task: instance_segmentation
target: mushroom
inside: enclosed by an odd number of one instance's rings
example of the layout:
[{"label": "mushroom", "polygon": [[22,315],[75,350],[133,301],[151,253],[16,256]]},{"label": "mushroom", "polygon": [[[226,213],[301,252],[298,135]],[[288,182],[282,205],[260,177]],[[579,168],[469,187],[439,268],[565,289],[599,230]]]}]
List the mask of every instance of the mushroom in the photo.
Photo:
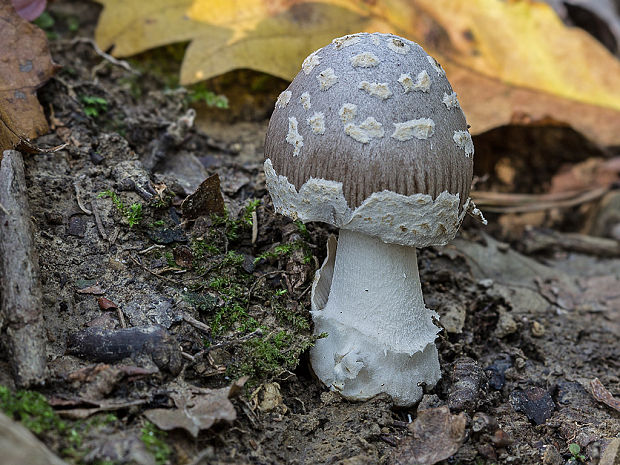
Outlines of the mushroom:
[{"label": "mushroom", "polygon": [[276,211],[299,221],[323,221],[340,228],[338,241],[329,239],[327,257],[314,279],[311,300],[315,334],[328,336],[318,339],[310,354],[313,370],[323,383],[350,399],[367,399],[383,391],[392,396],[396,405],[408,406],[421,398],[423,384],[433,387],[440,377],[438,355],[434,341],[439,330],[432,322],[439,315],[425,307],[417,268],[416,247],[445,244],[454,237],[466,213],[475,209],[469,195],[473,166],[473,143],[456,96],[439,64],[414,42],[391,34],[363,33],[341,37],[307,57],[298,75],[278,98],[266,136],[264,166],[266,181]]}]

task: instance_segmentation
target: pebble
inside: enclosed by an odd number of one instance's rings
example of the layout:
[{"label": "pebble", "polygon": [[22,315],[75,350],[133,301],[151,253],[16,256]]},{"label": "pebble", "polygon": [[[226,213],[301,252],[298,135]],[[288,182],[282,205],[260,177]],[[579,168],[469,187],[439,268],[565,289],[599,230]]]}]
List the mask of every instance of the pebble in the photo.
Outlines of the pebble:
[{"label": "pebble", "polygon": [[516,322],[510,313],[506,310],[500,307],[499,312],[499,317],[495,333],[497,337],[502,338],[516,332],[518,328],[518,326]]},{"label": "pebble", "polygon": [[75,215],[70,218],[69,223],[67,230],[67,234],[82,238],[85,237],[86,231],[86,218],[82,215]]},{"label": "pebble", "polygon": [[172,228],[152,229],[147,232],[147,234],[152,241],[158,244],[169,244],[173,242],[187,242],[187,238],[183,230],[179,227]]},{"label": "pebble", "polygon": [[504,356],[506,357],[495,361],[484,369],[489,377],[489,386],[497,390],[501,390],[505,383],[505,371],[513,366],[512,359],[508,356]]},{"label": "pebble", "polygon": [[523,390],[517,389],[511,392],[510,397],[510,403],[514,410],[523,413],[531,420],[538,424],[544,424],[547,419],[551,417],[555,409],[555,405],[549,393],[544,389],[537,387],[530,387]]},{"label": "pebble", "polygon": [[542,460],[544,465],[561,465],[564,463],[562,457],[556,448],[552,445],[546,445],[543,453]]},{"label": "pebble", "polygon": [[473,417],[472,422],[472,431],[474,432],[491,431],[497,428],[498,424],[495,418],[483,412],[476,412]]},{"label": "pebble", "polygon": [[542,337],[545,333],[545,327],[540,323],[536,321],[533,321],[531,327],[531,332],[534,337]]}]

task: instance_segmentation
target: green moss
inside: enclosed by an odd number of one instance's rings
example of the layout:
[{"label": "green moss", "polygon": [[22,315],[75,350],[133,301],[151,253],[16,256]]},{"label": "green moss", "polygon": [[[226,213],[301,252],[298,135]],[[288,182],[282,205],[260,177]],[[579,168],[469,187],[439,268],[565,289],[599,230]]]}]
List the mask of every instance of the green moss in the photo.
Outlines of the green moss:
[{"label": "green moss", "polygon": [[8,416],[20,422],[34,433],[39,434],[52,430],[65,431],[67,427],[66,423],[60,419],[49,405],[44,396],[36,392],[23,390],[22,391],[12,392],[4,386],[0,386],[0,409]]},{"label": "green moss", "polygon": [[223,109],[228,109],[229,105],[228,98],[224,95],[219,95],[208,89],[205,82],[200,82],[200,83],[192,85],[188,87],[188,93],[186,99],[188,103],[194,103],[203,102],[208,106]]},{"label": "green moss", "polygon": [[119,196],[112,190],[108,189],[108,190],[101,192],[96,196],[99,198],[109,198],[112,200],[113,204],[126,220],[130,228],[140,223],[143,217],[142,204],[137,202],[126,207]]},{"label": "green moss", "polygon": [[87,95],[83,95],[79,98],[84,107],[84,112],[87,116],[95,118],[108,111],[108,102],[105,98],[96,96]]},{"label": "green moss", "polygon": [[167,433],[159,429],[153,424],[147,421],[141,431],[141,439],[147,449],[153,456],[158,465],[162,465],[167,463],[172,453],[171,447],[164,441],[167,436]]},{"label": "green moss", "polygon": [[226,209],[224,215],[218,216],[213,216],[213,220],[214,226],[223,226],[225,230],[225,234],[229,241],[235,241],[239,239],[239,234],[243,231],[247,231],[251,229],[252,225],[252,215],[260,204],[260,199],[251,199],[244,208],[239,218],[235,219],[230,216],[230,212]]},{"label": "green moss", "polygon": [[184,300],[190,304],[193,307],[202,313],[211,313],[216,307],[217,303],[217,299],[212,296],[208,294],[202,294],[195,292],[190,291],[183,295]]},{"label": "green moss", "polygon": [[140,223],[142,219],[142,203],[132,203],[125,211],[125,217],[130,227],[130,228]]},{"label": "green moss", "polygon": [[314,343],[316,338],[301,337],[300,335],[282,329],[265,337],[249,339],[240,348],[241,361],[228,366],[228,374],[232,377],[247,375],[253,380],[274,378],[286,371],[292,371],[297,367],[301,354],[310,348]]},{"label": "green moss", "polygon": [[192,250],[195,259],[198,260],[202,259],[206,256],[216,255],[220,254],[220,249],[211,243],[207,242],[205,239],[201,238],[192,240],[190,246]]},{"label": "green moss", "polygon": [[262,253],[257,256],[254,261],[255,264],[263,260],[275,260],[288,255],[294,251],[300,249],[304,247],[303,241],[296,241],[278,245],[271,250]]},{"label": "green moss", "polygon": [[168,251],[164,253],[164,257],[169,267],[177,267],[177,265],[174,258],[173,253]]}]

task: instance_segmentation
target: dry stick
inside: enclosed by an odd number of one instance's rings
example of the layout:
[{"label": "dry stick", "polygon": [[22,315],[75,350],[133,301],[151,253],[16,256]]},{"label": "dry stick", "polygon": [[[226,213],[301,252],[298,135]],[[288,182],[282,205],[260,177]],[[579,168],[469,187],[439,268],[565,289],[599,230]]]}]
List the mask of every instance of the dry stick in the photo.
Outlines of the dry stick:
[{"label": "dry stick", "polygon": [[254,244],[256,243],[258,236],[258,219],[256,211],[254,211],[256,210],[252,211],[252,230],[251,243]]},{"label": "dry stick", "polygon": [[82,212],[83,212],[88,215],[92,215],[92,212],[85,207],[82,202],[80,196],[80,189],[79,185],[77,181],[74,182],[74,187],[76,196],[76,200],[78,205]]},{"label": "dry stick", "polygon": [[16,385],[21,388],[44,383],[46,364],[46,338],[41,310],[42,304],[42,294],[39,278],[39,267],[30,217],[22,154],[13,150],[6,150],[0,164],[0,201],[11,214],[0,213],[0,291],[2,298],[0,302],[0,319],[7,336],[7,345]]},{"label": "dry stick", "polygon": [[138,261],[137,258],[132,255],[128,255],[134,263],[152,275],[157,277],[165,281],[167,281],[177,285],[182,285],[183,283],[177,280],[172,279],[165,276],[160,275],[150,269]]},{"label": "dry stick", "polygon": [[209,326],[202,322],[194,318],[187,314],[183,314],[183,319],[188,323],[206,333],[209,334],[211,333],[211,329]]},{"label": "dry stick", "polygon": [[94,200],[90,203],[92,211],[94,215],[97,228],[103,240],[105,241],[109,240],[104,227],[95,201]]},{"label": "dry stick", "polygon": [[472,192],[472,197],[478,206],[483,208],[484,212],[507,213],[521,213],[545,210],[556,208],[560,208],[571,207],[595,200],[604,195],[611,189],[607,186],[578,191],[544,194],[537,195],[533,194],[507,194],[491,192]]},{"label": "dry stick", "polygon": [[132,68],[128,62],[123,60],[119,60],[101,50],[93,39],[85,37],[78,37],[71,41],[72,44],[81,43],[86,43],[92,46],[95,52],[105,60],[113,64],[121,67],[130,72],[134,74],[141,74]]}]

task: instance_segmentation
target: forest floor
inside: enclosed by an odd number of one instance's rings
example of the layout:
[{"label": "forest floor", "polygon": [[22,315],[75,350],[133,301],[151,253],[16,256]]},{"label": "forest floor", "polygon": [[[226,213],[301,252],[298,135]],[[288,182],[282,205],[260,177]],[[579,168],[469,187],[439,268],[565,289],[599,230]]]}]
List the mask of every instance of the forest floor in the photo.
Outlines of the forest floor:
[{"label": "forest floor", "polygon": [[[51,39],[52,56],[63,68],[38,94],[53,129],[36,143],[41,146],[68,145],[60,151],[25,156],[29,200],[40,264],[49,367],[48,383],[37,390],[53,408],[27,406],[35,394],[15,393],[8,360],[0,356],[0,399],[22,413],[46,445],[68,463],[208,464],[316,464],[435,463],[453,451],[446,464],[514,464],[617,463],[607,457],[620,442],[620,413],[603,390],[620,396],[620,255],[617,250],[588,247],[582,235],[564,240],[585,213],[577,207],[559,211],[550,229],[507,228],[499,215],[488,215],[489,228],[467,219],[457,239],[447,247],[421,249],[418,260],[426,305],[440,313],[438,344],[443,378],[412,408],[396,408],[382,395],[365,402],[349,402],[320,384],[309,368],[307,352],[313,341],[309,291],[314,273],[325,257],[327,237],[338,232],[322,224],[300,224],[275,214],[264,183],[262,146],[272,103],[287,83],[253,73],[238,73],[233,84],[223,77],[212,84],[230,98],[230,109],[199,107],[195,126],[185,127],[198,91],[168,90],[162,76],[146,70],[154,54],[132,62],[131,71],[109,61],[79,37],[91,37],[99,8],[92,3],[52,3],[55,38]],[[125,328],[141,328],[130,336],[149,350],[103,356],[98,349]],[[182,215],[181,202],[208,177],[218,174],[203,185],[201,215]],[[70,32],[68,17],[79,16],[79,30]],[[524,162],[516,167],[519,176],[533,169]],[[474,138],[477,147],[492,143],[483,136]]]}]

